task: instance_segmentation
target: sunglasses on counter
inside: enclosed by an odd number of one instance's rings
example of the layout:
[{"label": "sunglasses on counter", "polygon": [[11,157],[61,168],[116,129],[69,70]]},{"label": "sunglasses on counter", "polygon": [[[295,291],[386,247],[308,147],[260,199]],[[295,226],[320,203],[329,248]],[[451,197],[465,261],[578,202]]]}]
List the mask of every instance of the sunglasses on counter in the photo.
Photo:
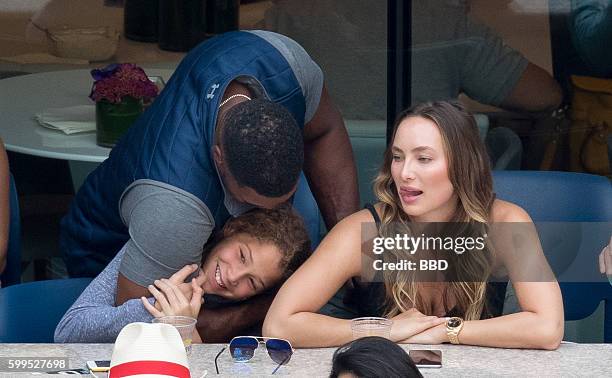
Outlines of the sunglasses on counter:
[{"label": "sunglasses on counter", "polygon": [[[235,362],[247,362],[253,358],[256,350],[260,344],[264,345],[270,358],[278,365],[272,373],[273,374],[283,365],[288,363],[293,353],[293,349],[289,341],[283,339],[263,337],[247,336],[237,336],[232,339],[228,345],[231,356]],[[215,358],[215,366],[217,374],[219,374],[217,359],[227,347],[224,347]]]}]

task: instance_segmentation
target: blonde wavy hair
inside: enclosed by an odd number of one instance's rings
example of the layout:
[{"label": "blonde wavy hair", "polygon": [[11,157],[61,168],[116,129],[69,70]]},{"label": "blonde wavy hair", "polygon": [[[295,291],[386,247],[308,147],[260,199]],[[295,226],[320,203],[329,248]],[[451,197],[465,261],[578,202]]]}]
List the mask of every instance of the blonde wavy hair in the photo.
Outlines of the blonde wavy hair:
[{"label": "blonde wavy hair", "polygon": [[[451,233],[464,232],[468,228],[470,232],[483,234],[486,230],[491,207],[494,199],[490,166],[485,147],[480,139],[477,126],[473,117],[463,106],[456,102],[433,102],[418,105],[401,113],[395,123],[392,140],[385,153],[383,165],[374,181],[374,192],[380,202],[381,224],[379,232],[383,237],[396,236],[398,227],[410,231],[410,217],[403,211],[396,187],[391,174],[391,166],[393,155],[391,149],[399,126],[404,119],[411,117],[422,117],[436,124],[441,134],[448,167],[448,176],[457,197],[457,207],[448,224],[452,228]],[[493,250],[488,243],[480,254],[472,252],[458,256],[453,253],[448,253],[449,270],[445,272],[446,285],[443,294],[443,303],[448,312],[448,298],[455,298],[456,308],[467,320],[479,319],[485,308],[486,281],[490,274],[493,256]],[[385,306],[385,316],[392,317],[413,307],[426,314],[432,312],[419,293],[423,281],[416,279],[414,274],[409,271],[383,271],[383,278],[386,293]],[[388,250],[383,255],[384,259],[391,262],[399,261],[406,257],[405,251]]]}]

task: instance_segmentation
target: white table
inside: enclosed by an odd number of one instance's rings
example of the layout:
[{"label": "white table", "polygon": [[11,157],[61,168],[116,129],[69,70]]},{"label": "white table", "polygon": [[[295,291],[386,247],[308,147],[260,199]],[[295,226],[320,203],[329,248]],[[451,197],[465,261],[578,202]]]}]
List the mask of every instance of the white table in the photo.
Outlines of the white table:
[{"label": "white table", "polygon": [[[447,377],[490,377],[494,376],[517,377],[556,377],[561,376],[576,377],[608,377],[612,376],[612,344],[564,344],[555,351],[508,349],[475,347],[464,345],[402,345],[406,349],[441,349],[443,353],[443,367],[439,369],[420,369],[424,376]],[[227,349],[219,358],[218,363],[221,375],[216,375],[214,359],[223,345],[213,344],[199,344],[193,346],[193,352],[189,359],[192,378],[202,377],[207,372],[206,377],[225,376],[269,376],[276,366],[266,354],[265,349],[258,349],[253,360],[248,363],[233,363]],[[67,357],[71,368],[83,368],[87,360],[111,359],[113,344],[0,344],[0,357]],[[297,349],[288,365],[281,367],[275,375],[297,377],[324,377],[329,376],[334,348],[326,349]],[[15,373],[14,376],[26,376],[28,373]]]},{"label": "white table", "polygon": [[[93,104],[88,96],[91,90],[93,80],[88,69],[46,72],[14,77],[0,80],[0,136],[3,140],[7,150],[41,157],[68,160],[73,174],[73,183],[77,189],[88,172],[108,157],[110,149],[96,145],[96,133],[91,132],[69,135],[40,126],[33,116],[49,108]],[[167,82],[174,71],[165,69],[144,69],[149,76],[160,76]]]},{"label": "white table", "polygon": [[[42,127],[33,119],[34,115],[48,108],[92,104],[92,100],[88,98],[93,82],[89,70],[71,70],[40,73],[14,77],[0,80],[0,134],[8,150],[41,157],[89,162],[103,162],[108,156],[111,149],[97,146],[95,132],[69,135]],[[149,69],[145,71],[150,76],[161,76],[167,82],[172,74],[171,70]]]}]

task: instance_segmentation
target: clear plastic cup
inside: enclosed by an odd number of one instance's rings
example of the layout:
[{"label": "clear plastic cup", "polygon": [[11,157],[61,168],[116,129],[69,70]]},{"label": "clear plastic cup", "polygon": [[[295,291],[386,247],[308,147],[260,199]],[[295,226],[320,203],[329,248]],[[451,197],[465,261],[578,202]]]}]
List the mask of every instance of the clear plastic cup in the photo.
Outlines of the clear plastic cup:
[{"label": "clear plastic cup", "polygon": [[351,321],[351,328],[354,341],[355,340],[363,337],[372,336],[378,336],[390,339],[390,332],[393,321],[385,318],[375,317],[363,317],[359,318],[356,318]]},{"label": "clear plastic cup", "polygon": [[164,316],[166,317],[154,318],[151,323],[161,323],[173,325],[178,331],[182,339],[187,355],[189,356],[191,352],[192,348],[192,340],[193,334],[197,320],[193,318],[185,316]]}]

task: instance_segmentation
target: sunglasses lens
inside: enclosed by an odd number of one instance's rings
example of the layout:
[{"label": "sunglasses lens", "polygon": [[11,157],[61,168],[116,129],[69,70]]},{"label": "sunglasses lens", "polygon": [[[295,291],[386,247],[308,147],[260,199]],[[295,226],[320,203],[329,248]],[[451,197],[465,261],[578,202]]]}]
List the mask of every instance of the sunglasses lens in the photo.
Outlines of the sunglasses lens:
[{"label": "sunglasses lens", "polygon": [[254,350],[258,347],[258,343],[256,339],[248,337],[242,338],[236,338],[231,341],[230,346],[230,352],[233,358],[237,361],[242,362],[250,360],[254,355]]},{"label": "sunglasses lens", "polygon": [[266,340],[266,346],[268,353],[272,360],[278,364],[284,364],[288,363],[291,357],[293,352],[291,346],[288,341],[277,339]]}]

